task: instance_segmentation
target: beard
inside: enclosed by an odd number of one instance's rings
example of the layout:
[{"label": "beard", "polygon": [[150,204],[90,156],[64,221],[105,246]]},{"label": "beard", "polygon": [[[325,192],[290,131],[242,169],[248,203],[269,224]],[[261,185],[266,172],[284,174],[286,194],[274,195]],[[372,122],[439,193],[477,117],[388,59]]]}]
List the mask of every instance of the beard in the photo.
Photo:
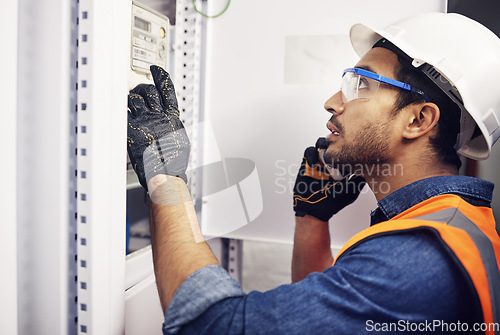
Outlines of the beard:
[{"label": "beard", "polygon": [[388,132],[388,122],[383,124],[371,124],[350,143],[342,143],[339,147],[334,144],[327,149],[324,155],[325,163],[339,170],[344,176],[352,173],[362,174],[364,168],[368,169],[371,166],[385,163],[389,161],[389,155],[388,151],[390,142],[387,136]]}]

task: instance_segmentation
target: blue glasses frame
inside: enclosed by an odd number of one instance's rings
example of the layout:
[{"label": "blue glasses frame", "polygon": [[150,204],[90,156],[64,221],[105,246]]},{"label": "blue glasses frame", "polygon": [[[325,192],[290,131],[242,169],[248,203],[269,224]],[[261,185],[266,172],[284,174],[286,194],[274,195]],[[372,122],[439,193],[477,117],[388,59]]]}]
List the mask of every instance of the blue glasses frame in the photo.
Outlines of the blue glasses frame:
[{"label": "blue glasses frame", "polygon": [[353,72],[359,75],[376,80],[377,81],[409,91],[414,92],[418,94],[423,96],[428,103],[430,101],[423,91],[413,87],[411,85],[386,77],[380,75],[360,68],[348,68],[344,70],[342,77],[349,72]]}]

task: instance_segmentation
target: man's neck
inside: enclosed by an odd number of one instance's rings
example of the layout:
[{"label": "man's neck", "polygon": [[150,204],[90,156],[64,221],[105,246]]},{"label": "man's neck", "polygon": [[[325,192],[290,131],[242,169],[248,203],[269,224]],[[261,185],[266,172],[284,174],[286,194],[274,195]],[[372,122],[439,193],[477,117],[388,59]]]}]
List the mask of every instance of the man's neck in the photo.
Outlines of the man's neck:
[{"label": "man's neck", "polygon": [[377,201],[379,201],[388,195],[397,190],[416,181],[432,177],[451,175],[457,175],[458,171],[454,168],[446,166],[437,162],[432,162],[412,164],[409,162],[402,163],[401,161],[397,163],[386,163],[373,166],[364,177],[367,181],[367,183],[374,193]]}]

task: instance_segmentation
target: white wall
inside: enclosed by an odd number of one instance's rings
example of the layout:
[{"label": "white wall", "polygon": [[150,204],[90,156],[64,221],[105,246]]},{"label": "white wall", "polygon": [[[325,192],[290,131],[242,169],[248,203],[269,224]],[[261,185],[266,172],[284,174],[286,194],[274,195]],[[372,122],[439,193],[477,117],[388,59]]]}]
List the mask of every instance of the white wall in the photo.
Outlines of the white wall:
[{"label": "white wall", "polygon": [[[325,125],[329,117],[323,109],[324,101],[339,89],[342,69],[355,65],[357,57],[350,46],[348,35],[351,25],[360,21],[379,27],[403,17],[429,11],[446,11],[446,0],[430,0],[409,3],[405,1],[391,0],[376,1],[366,0],[352,1],[334,0],[290,1],[289,0],[232,1],[228,11],[218,18],[207,22],[207,39],[205,101],[206,120],[211,122],[217,142],[217,149],[222,157],[241,157],[255,162],[262,191],[263,209],[259,216],[239,229],[239,224],[226,236],[248,240],[292,242],[294,219],[292,208],[292,188],[304,149],[314,144],[317,138],[328,134]],[[342,211],[331,221],[332,245],[339,247],[352,235],[368,226],[370,211],[377,206],[373,194],[368,190],[355,204]],[[213,206],[209,203],[203,207],[204,215],[213,217],[210,222],[203,222],[209,231],[227,218],[232,222],[240,214],[235,206]],[[218,13],[227,4],[226,0],[209,1],[208,13]],[[215,218],[222,212],[226,217]]]}]

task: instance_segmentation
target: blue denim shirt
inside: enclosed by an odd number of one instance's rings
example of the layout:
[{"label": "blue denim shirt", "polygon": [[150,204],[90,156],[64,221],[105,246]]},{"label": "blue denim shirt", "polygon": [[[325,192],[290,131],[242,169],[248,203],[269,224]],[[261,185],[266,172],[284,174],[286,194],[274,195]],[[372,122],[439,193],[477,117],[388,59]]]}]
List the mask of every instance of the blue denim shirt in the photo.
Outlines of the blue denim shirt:
[{"label": "blue denim shirt", "polygon": [[[456,322],[471,324],[483,321],[476,294],[472,293],[462,273],[434,235],[426,230],[421,230],[383,236],[368,240],[347,252],[334,266],[327,269],[322,273],[313,273],[298,283],[283,285],[266,292],[252,292],[245,294],[238,283],[220,266],[207,266],[193,273],[177,290],[166,312],[163,328],[163,334],[369,334],[383,333],[387,334],[432,333],[456,333]],[[424,200],[437,195],[451,193],[491,203],[493,183],[469,177],[459,176],[444,176],[425,179],[403,187],[380,201],[377,208],[372,214],[372,224],[389,219]]]}]

